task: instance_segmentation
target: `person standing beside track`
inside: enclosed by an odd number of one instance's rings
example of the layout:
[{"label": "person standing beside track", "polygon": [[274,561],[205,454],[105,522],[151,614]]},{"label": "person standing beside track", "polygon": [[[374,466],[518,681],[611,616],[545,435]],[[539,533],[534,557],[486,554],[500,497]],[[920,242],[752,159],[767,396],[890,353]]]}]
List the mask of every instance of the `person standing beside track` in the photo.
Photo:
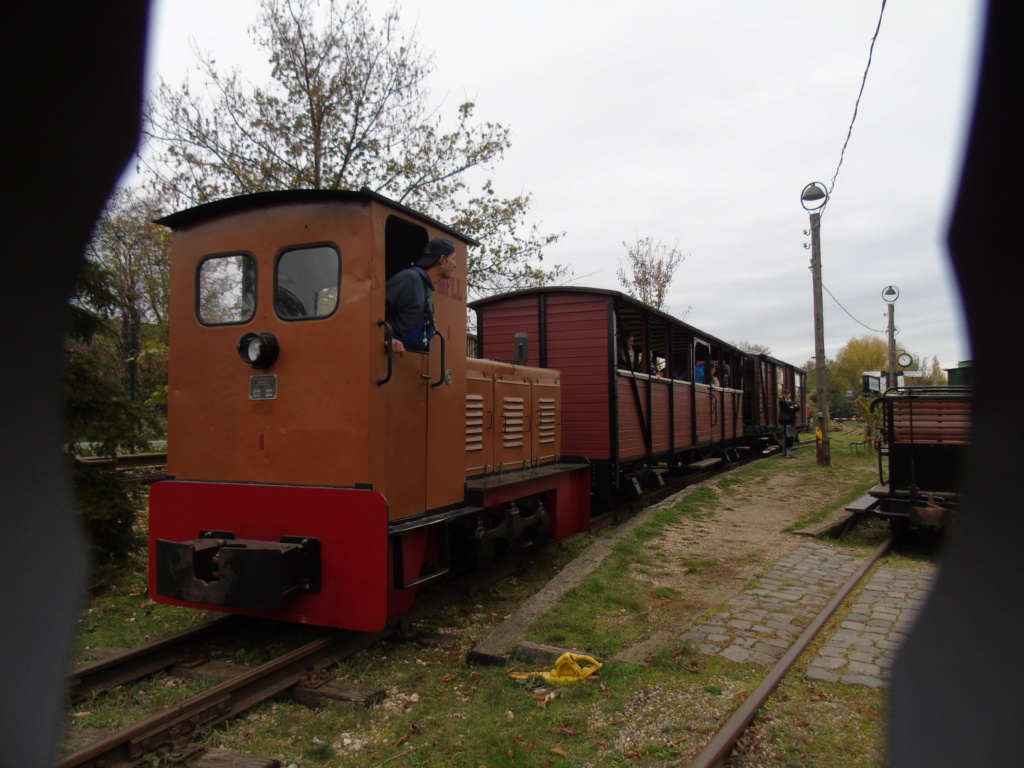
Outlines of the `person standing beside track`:
[{"label": "person standing beside track", "polygon": [[796,414],[799,408],[792,400],[790,391],[785,389],[779,403],[780,414],[779,423],[782,430],[783,444],[783,458],[793,458],[793,446],[797,434],[796,423]]},{"label": "person standing beside track", "polygon": [[385,318],[392,330],[391,351],[400,356],[407,350],[426,351],[435,333],[433,293],[440,281],[451,278],[457,266],[454,244],[446,238],[434,238],[427,243],[423,253],[414,266],[402,270],[387,281]]}]

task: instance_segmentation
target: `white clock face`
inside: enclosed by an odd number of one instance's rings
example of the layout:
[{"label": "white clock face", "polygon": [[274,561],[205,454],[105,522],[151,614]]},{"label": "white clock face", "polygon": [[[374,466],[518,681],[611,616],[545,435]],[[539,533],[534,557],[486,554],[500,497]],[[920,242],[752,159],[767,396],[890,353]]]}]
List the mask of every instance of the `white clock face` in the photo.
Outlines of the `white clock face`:
[{"label": "white clock face", "polygon": [[897,361],[899,365],[904,367],[908,366],[912,364],[913,360],[912,356],[906,353],[903,353],[898,356]]}]

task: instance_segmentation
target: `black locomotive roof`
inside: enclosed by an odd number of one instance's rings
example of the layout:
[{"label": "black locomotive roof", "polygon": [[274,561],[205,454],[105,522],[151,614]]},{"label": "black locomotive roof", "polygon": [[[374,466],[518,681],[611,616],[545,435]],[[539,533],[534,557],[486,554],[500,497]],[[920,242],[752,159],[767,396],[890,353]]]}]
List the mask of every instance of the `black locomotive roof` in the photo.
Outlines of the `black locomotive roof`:
[{"label": "black locomotive roof", "polygon": [[368,189],[356,190],[342,190],[297,189],[262,192],[221,199],[173,213],[156,220],[156,223],[176,229],[217,216],[269,205],[293,203],[335,201],[344,202],[373,201],[395,209],[422,222],[439,229],[471,246],[479,246],[479,242],[432,218]]}]

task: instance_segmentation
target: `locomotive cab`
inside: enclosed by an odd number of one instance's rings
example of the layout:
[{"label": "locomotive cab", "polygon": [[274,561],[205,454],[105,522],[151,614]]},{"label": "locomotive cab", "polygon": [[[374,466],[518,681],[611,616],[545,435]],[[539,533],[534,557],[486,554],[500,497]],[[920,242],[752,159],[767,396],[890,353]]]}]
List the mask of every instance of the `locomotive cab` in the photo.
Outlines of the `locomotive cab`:
[{"label": "locomotive cab", "polygon": [[[372,192],[302,191],[259,194],[219,201],[171,215],[160,222],[172,228],[168,445],[168,480],[154,485],[150,503],[150,592],[157,601],[372,631],[413,598],[393,585],[389,524],[462,504],[464,471],[452,448],[464,441],[466,301],[461,275],[442,283],[435,295],[435,325],[439,332],[426,352],[393,356],[386,342],[385,283],[392,274],[414,263],[431,237],[443,236],[453,241],[461,265],[473,240]],[[414,540],[406,542],[399,555],[413,563],[424,559]]]}]

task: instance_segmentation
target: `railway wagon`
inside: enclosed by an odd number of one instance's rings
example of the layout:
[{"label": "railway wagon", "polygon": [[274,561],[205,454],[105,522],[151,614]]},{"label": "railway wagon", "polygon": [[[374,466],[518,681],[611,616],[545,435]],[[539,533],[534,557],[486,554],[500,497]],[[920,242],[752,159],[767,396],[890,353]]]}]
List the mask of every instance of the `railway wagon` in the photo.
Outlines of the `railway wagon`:
[{"label": "railway wagon", "polygon": [[[705,467],[750,449],[746,434],[751,430],[748,409],[753,399],[755,365],[750,355],[727,343],[619,292],[594,288],[562,287],[524,290],[476,301],[469,306],[476,311],[480,356],[503,360],[521,359],[539,367],[556,367],[562,374],[562,446],[564,454],[584,456],[590,461],[597,506],[611,504],[618,495],[637,495],[659,483],[661,468]],[[772,418],[777,432],[777,412],[764,404],[756,413],[766,431]],[[779,370],[793,380],[795,369],[779,364]],[[776,375],[775,361],[765,369]]]},{"label": "railway wagon", "polygon": [[427,351],[393,355],[385,315],[385,283],[390,276],[414,262],[432,237],[452,239],[460,264],[474,241],[446,226],[374,193],[307,190],[259,194],[217,201],[168,216],[160,221],[172,230],[167,480],[153,485],[150,497],[150,593],[158,602],[371,632],[413,603],[417,591],[465,562],[487,562],[498,550],[589,527],[589,471],[586,464],[561,462],[559,371],[466,358],[466,299],[461,277],[441,282],[435,295],[434,323],[439,331]]},{"label": "railway wagon", "polygon": [[868,493],[874,499],[866,510],[888,520],[893,528],[943,528],[951,523],[963,497],[962,479],[970,444],[971,422],[971,387],[962,385],[892,388],[872,402],[871,410],[882,409],[881,446],[879,453],[879,484]]},{"label": "railway wagon", "polygon": [[754,438],[770,437],[771,441],[779,442],[779,403],[781,392],[791,391],[793,401],[799,407],[797,419],[798,431],[808,431],[808,417],[806,393],[806,372],[790,364],[758,352],[749,356],[746,361],[745,384],[745,412],[747,416],[747,434]]}]

